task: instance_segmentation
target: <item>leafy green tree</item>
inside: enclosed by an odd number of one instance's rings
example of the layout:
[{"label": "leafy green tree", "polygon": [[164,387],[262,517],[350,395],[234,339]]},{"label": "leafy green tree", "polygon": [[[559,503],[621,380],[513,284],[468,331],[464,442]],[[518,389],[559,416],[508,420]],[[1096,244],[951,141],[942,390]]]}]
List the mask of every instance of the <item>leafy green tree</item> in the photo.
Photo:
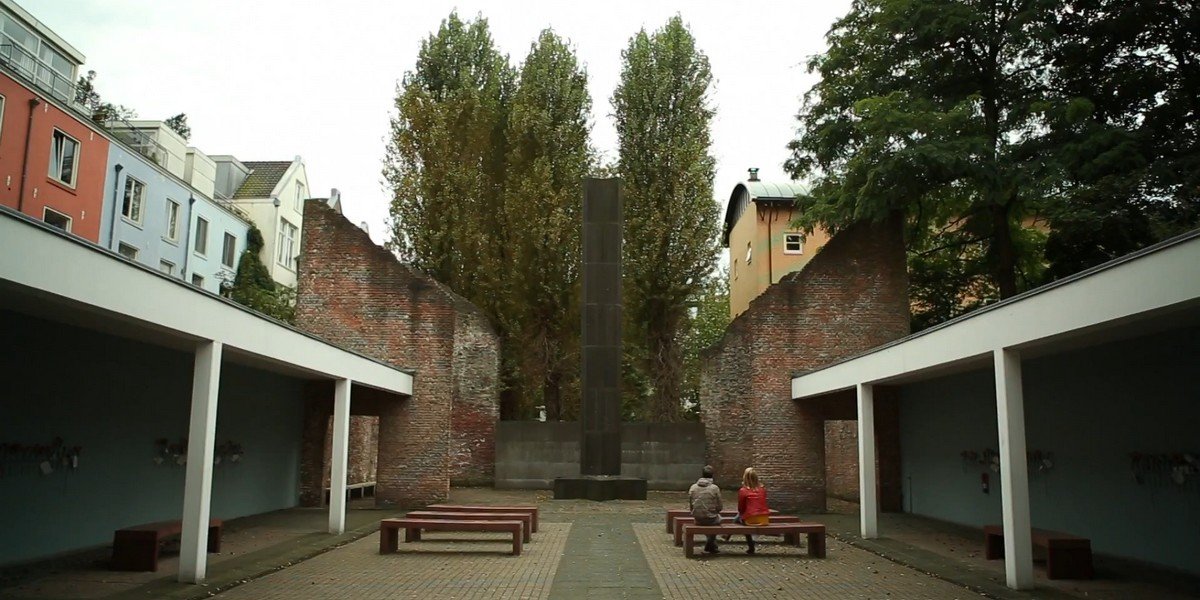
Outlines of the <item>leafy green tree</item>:
[{"label": "leafy green tree", "polygon": [[[520,352],[521,381],[527,388],[531,403],[538,397],[546,408],[547,419],[555,421],[564,417],[564,402],[578,405],[578,396],[564,394],[577,373],[579,332],[578,288],[581,257],[580,218],[582,182],[594,162],[588,140],[591,100],[587,90],[587,76],[571,48],[549,29],[542,32],[522,65],[507,130],[509,149],[503,218],[510,254],[507,291],[501,311]],[[567,406],[567,412],[575,412],[575,406]]]},{"label": "leafy green tree", "polygon": [[260,254],[265,242],[259,228],[251,225],[248,235],[246,248],[239,259],[238,269],[229,296],[237,302],[264,314],[288,323],[294,323],[295,305],[295,292],[293,288],[279,285],[272,279],[267,268],[260,259]]},{"label": "leafy green tree", "polygon": [[125,106],[104,101],[95,87],[95,81],[97,77],[96,71],[90,69],[86,75],[80,75],[76,85],[76,102],[83,105],[90,111],[93,121],[102,125],[111,120],[129,120],[137,117],[137,112],[133,109]]},{"label": "leafy green tree", "polygon": [[519,382],[514,378],[518,364],[515,341],[505,317],[505,278],[511,268],[508,231],[504,229],[505,167],[509,149],[505,137],[516,74],[505,57],[496,50],[485,18],[465,22],[452,12],[433,35],[422,42],[415,69],[405,74],[398,87],[383,173],[392,191],[390,246],[413,264],[480,307],[497,324],[501,343],[501,417],[517,417]]},{"label": "leafy green tree", "polygon": [[683,332],[681,344],[684,349],[684,380],[682,397],[685,418],[689,420],[699,420],[699,405],[703,352],[716,343],[721,340],[731,320],[729,302],[728,272],[724,269],[705,278],[704,284],[690,303],[687,325]]},{"label": "leafy green tree", "polygon": [[167,127],[179,134],[185,141],[189,141],[191,134],[191,129],[187,122],[187,115],[184,113],[180,113],[165,120],[164,123]]},{"label": "leafy green tree", "polygon": [[688,304],[713,268],[717,254],[718,208],[713,196],[714,159],[710,154],[712,109],[709,96],[712,77],[708,59],[678,15],[654,32],[638,31],[623,52],[621,78],[612,98],[619,145],[619,172],[622,178],[625,222],[623,272],[626,353],[634,371],[628,377],[634,410],[650,422],[679,420],[683,379],[683,349],[680,336],[686,325]]},{"label": "leafy green tree", "polygon": [[1054,58],[1051,48],[1059,0],[855,0],[850,11],[828,33],[829,51],[809,61],[809,70],[819,72],[823,80],[809,91],[799,117],[800,126],[787,167],[794,177],[812,179],[812,194],[801,202],[803,226],[822,223],[835,231],[859,219],[883,220],[890,211],[904,211],[916,236],[952,225],[961,247],[946,246],[942,251],[965,258],[977,255],[999,297],[1007,298],[1037,281],[1022,271],[1016,232],[1023,222],[1037,213],[1055,191],[1047,161],[1047,114],[1069,109],[1047,86]]}]

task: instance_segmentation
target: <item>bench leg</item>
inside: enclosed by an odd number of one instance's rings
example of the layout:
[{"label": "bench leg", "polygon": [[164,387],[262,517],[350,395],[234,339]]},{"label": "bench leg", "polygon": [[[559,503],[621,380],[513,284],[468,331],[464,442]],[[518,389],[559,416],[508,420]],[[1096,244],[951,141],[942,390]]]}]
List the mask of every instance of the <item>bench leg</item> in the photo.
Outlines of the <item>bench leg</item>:
[{"label": "bench leg", "polygon": [[396,552],[398,548],[398,543],[399,529],[394,527],[382,527],[380,530],[380,539],[379,554],[388,554]]},{"label": "bench leg", "polygon": [[1051,548],[1047,549],[1046,569],[1047,568],[1047,579],[1090,579],[1094,577],[1090,548]]},{"label": "bench leg", "polygon": [[406,530],[405,539],[405,543],[413,542],[421,540],[421,529],[416,527],[409,527],[405,528],[405,532]]},{"label": "bench leg", "polygon": [[1003,536],[992,534],[985,534],[985,558],[991,560],[1004,558],[1004,547]]},{"label": "bench leg", "polygon": [[220,553],[221,526],[210,526],[208,532],[208,537],[207,542],[208,552],[213,553]]},{"label": "bench leg", "polygon": [[523,542],[528,544],[531,540],[531,522],[522,521]]},{"label": "bench leg", "polygon": [[674,528],[673,526],[674,516],[668,512],[666,519],[666,532],[669,534],[674,532]]},{"label": "bench leg", "polygon": [[677,547],[683,545],[682,533],[683,535],[682,527],[676,527],[674,533],[674,545]]},{"label": "bench leg", "polygon": [[536,508],[532,514],[532,532],[538,532],[538,512]]},{"label": "bench leg", "polygon": [[114,536],[112,560],[110,566],[111,570],[126,571],[157,571],[158,555],[158,537],[152,532],[117,532]]},{"label": "bench leg", "polygon": [[522,549],[522,540],[523,536],[521,531],[513,531],[513,545],[512,556],[520,556]]},{"label": "bench leg", "polygon": [[824,532],[813,532],[807,534],[808,550],[809,557],[822,558],[826,558],[826,538]]}]

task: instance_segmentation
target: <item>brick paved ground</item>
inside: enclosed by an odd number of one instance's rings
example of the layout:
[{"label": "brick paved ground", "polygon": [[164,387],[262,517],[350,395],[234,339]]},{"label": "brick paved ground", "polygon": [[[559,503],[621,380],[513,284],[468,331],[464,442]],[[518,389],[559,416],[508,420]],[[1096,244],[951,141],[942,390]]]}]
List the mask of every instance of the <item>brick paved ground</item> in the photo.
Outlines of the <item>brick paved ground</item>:
[{"label": "brick paved ground", "polygon": [[414,598],[494,599],[540,599],[549,597],[549,589],[571,528],[566,523],[542,523],[532,542],[524,545],[521,556],[511,556],[511,537],[503,534],[481,533],[425,532],[420,542],[400,543],[397,554],[379,555],[377,533],[294,566],[244,584],[218,596],[224,600],[319,600],[331,598],[352,598],[359,600]]}]

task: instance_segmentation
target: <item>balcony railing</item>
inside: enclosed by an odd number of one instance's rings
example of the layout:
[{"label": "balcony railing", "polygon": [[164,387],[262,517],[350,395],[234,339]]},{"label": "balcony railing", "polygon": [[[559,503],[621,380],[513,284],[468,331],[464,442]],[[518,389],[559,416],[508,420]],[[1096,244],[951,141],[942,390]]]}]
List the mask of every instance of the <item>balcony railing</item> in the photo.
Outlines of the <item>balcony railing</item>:
[{"label": "balcony railing", "polygon": [[23,77],[53,97],[78,109],[83,110],[76,101],[76,88],[75,83],[52,68],[4,33],[0,31],[0,59],[7,65]]}]

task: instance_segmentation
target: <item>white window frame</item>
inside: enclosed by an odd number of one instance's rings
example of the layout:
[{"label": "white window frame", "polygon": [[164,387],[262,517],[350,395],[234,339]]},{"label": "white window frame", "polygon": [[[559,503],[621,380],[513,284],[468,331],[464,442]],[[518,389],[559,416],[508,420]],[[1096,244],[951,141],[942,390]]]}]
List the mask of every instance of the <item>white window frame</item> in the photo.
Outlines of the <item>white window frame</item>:
[{"label": "white window frame", "polygon": [[170,261],[164,259],[160,259],[159,270],[162,273],[174,277],[175,273],[175,264]]},{"label": "white window frame", "polygon": [[[802,233],[796,232],[785,232],[784,237],[784,254],[798,255],[803,254],[804,237]],[[794,236],[797,241],[795,242],[799,245],[799,249],[795,250],[791,250],[788,248],[790,241]]]},{"label": "white window frame", "polygon": [[[228,232],[224,232],[223,238],[222,249],[221,264],[228,268],[234,268],[237,258],[236,245],[237,241],[236,236]],[[225,262],[228,256],[230,262]]]},{"label": "white window frame", "polygon": [[[123,220],[140,227],[144,221],[145,209],[146,183],[138,179],[127,175],[123,194],[121,200],[121,213]],[[140,189],[140,193],[136,196],[135,201],[130,201],[130,195],[131,189]],[[132,214],[127,214],[127,201],[129,213],[134,213],[136,208],[136,219]]]},{"label": "white window frame", "polygon": [[296,197],[295,206],[296,211],[302,213],[303,211],[303,204],[306,188],[306,186],[301,181],[296,181],[295,184]]},{"label": "white window frame", "polygon": [[[140,253],[140,250],[135,246],[122,242],[118,242],[118,254],[130,260],[137,260]],[[131,255],[124,252],[122,250],[127,248],[132,251]]]},{"label": "white window frame", "polygon": [[278,264],[290,270],[295,270],[294,262],[297,254],[295,247],[298,241],[299,233],[299,229],[285,218],[281,218],[277,240],[276,260]]},{"label": "white window frame", "polygon": [[55,210],[48,207],[43,207],[43,221],[53,226],[58,227],[48,222],[46,218],[47,214],[51,213],[66,220],[66,227],[61,229],[67,232],[71,232],[72,228],[73,220],[70,216]]},{"label": "white window frame", "polygon": [[[209,225],[209,221],[201,216],[197,216],[195,229],[196,235],[193,241],[193,246],[192,251],[196,254],[203,257],[207,257],[207,241]],[[204,225],[202,229],[201,224],[202,221]]]},{"label": "white window frame", "polygon": [[[50,147],[50,160],[48,176],[55,182],[73,189],[76,187],[78,176],[78,168],[82,147],[81,142],[56,127],[52,129],[52,137]],[[69,182],[62,179],[62,165],[63,157],[60,156],[56,158],[55,138],[60,135],[64,141],[69,140],[75,144],[75,150],[72,156],[72,163],[70,173],[71,177]]]},{"label": "white window frame", "polygon": [[179,217],[181,210],[181,204],[167,197],[165,209],[165,225],[166,234],[163,239],[173,244],[177,244],[179,237]]}]

